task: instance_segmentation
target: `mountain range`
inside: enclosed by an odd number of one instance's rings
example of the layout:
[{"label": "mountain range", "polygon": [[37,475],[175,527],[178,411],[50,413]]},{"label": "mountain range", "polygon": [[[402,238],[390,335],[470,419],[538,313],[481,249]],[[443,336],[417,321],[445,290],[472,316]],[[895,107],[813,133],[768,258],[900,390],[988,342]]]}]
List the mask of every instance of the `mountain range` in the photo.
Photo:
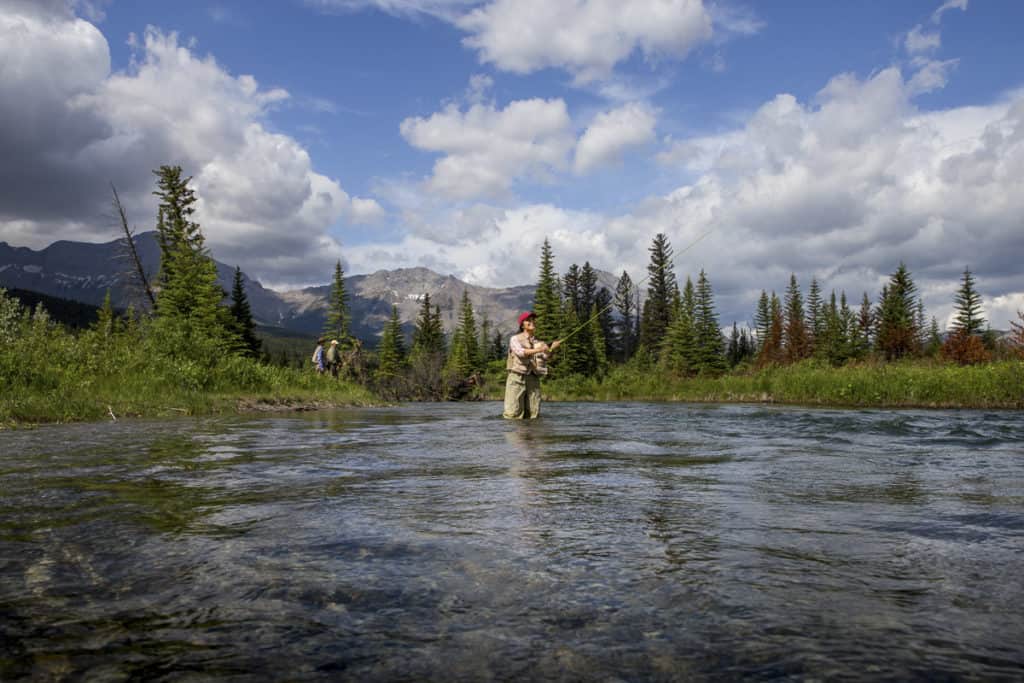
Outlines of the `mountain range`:
[{"label": "mountain range", "polygon": [[[397,306],[404,328],[410,333],[422,303],[423,295],[429,293],[432,304],[439,305],[444,326],[449,332],[457,325],[462,294],[467,291],[479,323],[485,316],[497,331],[507,333],[513,330],[518,312],[532,307],[535,285],[527,285],[505,288],[490,288],[468,284],[451,275],[441,275],[422,266],[349,276],[345,280],[353,334],[373,344],[391,314],[392,305]],[[108,291],[115,308],[144,307],[145,299],[124,239],[103,243],[59,241],[41,250],[12,246],[0,241],[0,287],[30,291],[93,305],[101,305]],[[243,284],[255,319],[262,326],[280,328],[298,334],[316,336],[324,327],[331,284],[284,291],[270,289],[242,273]],[[136,249],[147,275],[152,278],[159,269],[159,248],[154,231],[135,235]],[[215,259],[220,285],[228,292],[232,287],[234,268]],[[614,275],[598,272],[601,284],[614,286]]]}]

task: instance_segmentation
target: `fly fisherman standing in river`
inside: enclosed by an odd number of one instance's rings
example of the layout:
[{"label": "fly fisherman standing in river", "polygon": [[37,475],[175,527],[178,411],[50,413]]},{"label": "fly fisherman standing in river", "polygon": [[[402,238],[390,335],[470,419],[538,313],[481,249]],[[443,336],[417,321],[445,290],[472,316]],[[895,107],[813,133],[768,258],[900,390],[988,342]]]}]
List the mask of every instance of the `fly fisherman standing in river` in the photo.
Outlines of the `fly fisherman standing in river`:
[{"label": "fly fisherman standing in river", "polygon": [[505,395],[503,417],[507,419],[532,419],[539,416],[541,399],[540,386],[540,377],[547,374],[546,357],[560,346],[561,341],[554,341],[550,346],[534,337],[535,327],[535,313],[527,311],[518,317],[519,333],[511,337],[506,365],[508,372]]}]

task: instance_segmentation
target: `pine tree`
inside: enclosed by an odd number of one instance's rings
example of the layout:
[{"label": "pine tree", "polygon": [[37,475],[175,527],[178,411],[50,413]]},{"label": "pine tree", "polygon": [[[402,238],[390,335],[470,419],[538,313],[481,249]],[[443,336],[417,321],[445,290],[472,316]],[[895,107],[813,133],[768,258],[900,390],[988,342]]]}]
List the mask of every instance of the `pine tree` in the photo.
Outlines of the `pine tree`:
[{"label": "pine tree", "polygon": [[823,332],[825,326],[823,318],[824,314],[824,304],[821,298],[820,289],[819,285],[815,277],[812,277],[809,289],[807,303],[807,315],[806,326],[809,350],[809,355],[814,355],[817,351],[817,343],[818,339]]},{"label": "pine tree", "polygon": [[843,337],[844,352],[845,360],[855,357],[856,349],[857,317],[853,310],[848,304],[847,298],[844,289],[840,295],[840,310],[839,312],[841,324],[840,326]]},{"label": "pine tree", "polygon": [[741,345],[741,337],[737,323],[734,321],[726,352],[727,363],[730,369],[735,368],[740,362],[742,352]]},{"label": "pine tree", "polygon": [[238,350],[242,355],[252,358],[259,357],[261,345],[259,338],[255,335],[255,325],[252,315],[251,308],[246,295],[240,267],[236,266],[232,287],[230,311],[234,325],[234,331],[238,341]]},{"label": "pine tree", "polygon": [[785,296],[785,305],[786,311],[785,316],[784,343],[786,358],[789,362],[796,362],[809,356],[809,346],[805,321],[805,316],[801,292],[795,274],[791,274],[790,283]]},{"label": "pine tree", "polygon": [[679,316],[682,310],[682,293],[676,288],[672,294],[669,318],[670,324]]},{"label": "pine tree", "polygon": [[757,306],[754,322],[757,338],[758,348],[762,348],[768,336],[771,323],[771,315],[769,299],[765,290],[762,290]]},{"label": "pine tree", "polygon": [[849,348],[842,312],[837,304],[836,294],[834,289],[831,294],[829,304],[824,308],[823,321],[824,327],[820,340],[820,355],[834,366],[839,366],[846,362]]},{"label": "pine tree", "polygon": [[198,224],[191,219],[195,211],[194,205],[197,199],[188,185],[192,178],[183,178],[181,168],[177,166],[161,166],[156,173],[158,189],[153,193],[159,198],[157,229],[157,236],[161,251],[160,290],[157,306],[157,316],[161,324],[175,326],[181,333],[191,337],[202,336],[220,345],[227,345],[233,336],[228,328],[230,322],[225,310],[220,304],[226,293],[218,284],[215,264],[205,248],[205,241]]},{"label": "pine tree", "polygon": [[933,315],[930,325],[928,338],[924,352],[927,356],[932,357],[936,356],[942,348],[942,339],[938,321]]},{"label": "pine tree", "polygon": [[579,305],[578,314],[583,319],[588,319],[592,314],[591,312],[596,301],[597,293],[597,275],[588,260],[579,272],[578,291]]},{"label": "pine tree", "polygon": [[459,321],[452,338],[452,343],[448,361],[448,367],[457,377],[467,377],[480,370],[482,366],[475,319],[473,308],[469,298],[468,291],[464,289],[461,301]]},{"label": "pine tree", "polygon": [[[568,374],[588,374],[591,370],[591,341],[585,328],[570,336],[566,336],[556,356],[559,361],[559,367],[562,372]],[[579,327],[581,322],[573,307],[567,303],[563,316],[563,320],[566,332],[571,332]]]},{"label": "pine tree", "polygon": [[606,360],[612,357],[614,353],[614,349],[613,336],[615,332],[615,325],[612,312],[613,304],[612,293],[605,287],[601,287],[598,291],[595,298],[595,305],[598,325],[600,330],[600,335],[604,343],[602,354]]},{"label": "pine tree", "polygon": [[388,378],[398,376],[405,361],[404,335],[402,329],[397,306],[393,305],[390,319],[384,328],[378,350],[378,367],[376,374],[378,381]]},{"label": "pine tree", "polygon": [[562,279],[562,301],[567,313],[570,308],[577,318],[582,318],[584,315],[580,293],[580,280],[581,274],[580,269],[574,262],[566,272]]},{"label": "pine tree", "polygon": [[197,200],[193,191],[188,185],[192,178],[182,178],[182,167],[165,165],[153,172],[157,177],[158,189],[152,193],[159,198],[157,225],[157,239],[161,253],[161,262],[159,280],[162,289],[166,288],[169,282],[176,281],[175,269],[180,249],[186,252],[195,252],[203,250],[204,242],[198,223],[191,219],[195,211],[194,205]]},{"label": "pine tree", "polygon": [[332,284],[328,300],[328,307],[324,335],[329,338],[337,339],[340,344],[346,344],[349,338],[349,330],[350,318],[343,271],[340,259],[336,263]]},{"label": "pine tree", "polygon": [[642,315],[641,294],[640,286],[634,286],[635,305],[634,309],[636,313],[634,319],[634,325],[633,338],[635,345],[633,350],[634,355],[639,348],[641,341],[641,332],[643,313]]},{"label": "pine tree", "polygon": [[628,273],[624,270],[618,281],[615,294],[615,303],[620,319],[615,331],[615,345],[619,359],[624,362],[630,358],[635,348],[634,321],[637,311],[634,299],[634,292],[635,288]]},{"label": "pine tree", "polygon": [[687,276],[682,295],[674,298],[674,309],[672,313],[672,321],[667,332],[662,355],[662,360],[668,368],[678,373],[691,374],[699,370],[699,355],[696,322],[696,297],[692,280]]},{"label": "pine tree", "polygon": [[962,278],[962,283],[954,298],[956,314],[954,325],[955,331],[966,335],[978,335],[985,329],[986,321],[982,314],[981,298],[976,289],[974,278],[969,268],[965,268]]},{"label": "pine tree", "polygon": [[785,358],[784,339],[784,329],[782,307],[780,300],[773,290],[770,298],[769,309],[769,317],[770,323],[758,356],[758,366],[763,366],[780,363]]},{"label": "pine tree", "polygon": [[643,307],[640,342],[648,351],[657,356],[664,341],[671,319],[671,306],[672,298],[677,288],[672,257],[672,249],[665,234],[659,233],[655,237],[649,250],[651,257],[648,267],[648,295]]},{"label": "pine tree", "polygon": [[431,325],[433,329],[437,330],[438,347],[437,347],[442,356],[446,355],[448,352],[448,346],[447,337],[444,330],[440,308],[437,304],[434,308]]},{"label": "pine tree", "polygon": [[389,324],[394,334],[395,339],[394,348],[397,354],[400,364],[404,364],[407,358],[408,351],[407,351],[405,335],[403,331],[397,306],[392,304],[392,313]]},{"label": "pine tree", "polygon": [[874,308],[872,313],[873,327],[873,334],[876,345],[876,350],[882,350],[878,344],[879,338],[879,334],[882,324],[883,303],[889,299],[889,284],[885,283],[882,288],[879,295],[879,299],[877,304]]},{"label": "pine tree", "polygon": [[589,319],[589,336],[591,341],[592,347],[589,354],[592,366],[589,373],[603,374],[607,367],[608,361],[606,353],[606,342],[600,319],[599,311],[596,300],[591,309]]},{"label": "pine tree", "polygon": [[928,342],[929,336],[928,332],[926,312],[922,297],[918,296],[916,303],[915,314],[915,320],[916,344],[919,351],[923,352]]},{"label": "pine tree", "polygon": [[415,323],[411,353],[412,356],[436,355],[443,356],[445,351],[444,331],[441,325],[439,309],[432,310],[429,292],[425,293],[422,298],[421,308]]},{"label": "pine tree", "polygon": [[[539,278],[536,290],[534,304],[534,312],[537,316],[536,327],[536,336],[540,339],[550,342],[559,337],[562,331],[560,287],[554,265],[554,256],[549,243],[546,238],[542,246]],[[556,360],[560,354],[555,355]]]},{"label": "pine tree", "polygon": [[901,262],[883,291],[878,310],[878,328],[876,344],[880,352],[884,354],[888,361],[919,353],[916,325],[916,287],[905,264]]},{"label": "pine tree", "polygon": [[697,366],[701,372],[721,372],[725,367],[723,340],[717,314],[714,307],[712,288],[703,268],[699,274],[695,297],[694,318],[698,353]]},{"label": "pine tree", "polygon": [[431,305],[430,293],[424,293],[421,300],[421,306],[414,324],[411,348],[408,357],[408,369],[405,374],[408,378],[408,388],[412,391],[414,396],[422,399],[437,400],[444,398],[446,384],[443,372],[446,360],[446,342],[439,307]]},{"label": "pine tree", "polygon": [[486,314],[483,314],[480,329],[479,348],[480,350],[481,362],[485,364],[492,360],[490,343],[491,337],[490,332],[491,324]]},{"label": "pine tree", "polygon": [[698,346],[697,313],[696,291],[691,278],[687,276],[683,291],[679,298],[680,302],[678,311],[688,322],[688,336],[684,333],[683,338],[682,353],[690,372],[697,372],[699,368],[700,355]]},{"label": "pine tree", "polygon": [[875,327],[875,316],[867,292],[864,291],[856,322],[856,329],[852,335],[852,355],[856,358],[864,358],[869,353],[873,343],[872,331]]},{"label": "pine tree", "polygon": [[756,355],[756,346],[751,336],[750,332],[746,327],[740,330],[740,353],[739,362],[741,363],[750,361]]},{"label": "pine tree", "polygon": [[[584,273],[576,264],[572,264],[562,280],[563,302],[563,334],[567,335],[566,342],[560,349],[559,354],[560,365],[568,369],[570,373],[589,374],[593,372],[595,367],[595,359],[593,351],[593,340],[588,322],[590,307],[584,308]],[[539,339],[549,340],[538,335]]]}]

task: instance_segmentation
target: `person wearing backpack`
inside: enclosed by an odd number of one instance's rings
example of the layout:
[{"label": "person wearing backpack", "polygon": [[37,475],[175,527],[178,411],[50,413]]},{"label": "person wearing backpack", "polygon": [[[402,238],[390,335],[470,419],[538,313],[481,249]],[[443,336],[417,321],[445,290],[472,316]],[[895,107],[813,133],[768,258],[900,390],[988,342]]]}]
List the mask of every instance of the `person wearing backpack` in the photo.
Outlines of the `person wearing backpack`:
[{"label": "person wearing backpack", "polygon": [[317,345],[312,356],[312,360],[315,370],[318,374],[323,374],[326,368],[325,363],[325,354],[323,345],[325,341],[323,337],[317,339]]}]

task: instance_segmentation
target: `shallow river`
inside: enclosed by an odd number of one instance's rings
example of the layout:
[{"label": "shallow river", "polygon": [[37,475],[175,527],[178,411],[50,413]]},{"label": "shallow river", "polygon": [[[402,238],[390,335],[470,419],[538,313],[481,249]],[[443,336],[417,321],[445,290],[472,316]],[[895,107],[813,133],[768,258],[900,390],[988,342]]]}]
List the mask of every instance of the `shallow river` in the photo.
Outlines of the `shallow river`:
[{"label": "shallow river", "polygon": [[954,679],[1024,679],[1024,417],[1020,412],[828,410],[782,407],[663,404],[546,404],[542,419],[526,424],[502,421],[498,403],[418,405],[325,413],[58,426],[0,434],[0,679],[179,679],[194,677],[307,680],[429,680]]}]

